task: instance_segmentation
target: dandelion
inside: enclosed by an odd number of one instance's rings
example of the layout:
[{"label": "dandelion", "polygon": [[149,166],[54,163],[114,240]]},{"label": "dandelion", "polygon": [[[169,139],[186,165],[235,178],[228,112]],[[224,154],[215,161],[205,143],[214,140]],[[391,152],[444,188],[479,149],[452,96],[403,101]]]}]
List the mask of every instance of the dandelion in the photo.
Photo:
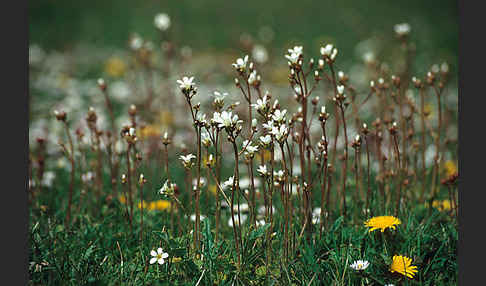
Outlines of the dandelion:
[{"label": "dandelion", "polygon": [[169,257],[168,253],[164,253],[162,249],[163,248],[158,248],[157,251],[153,250],[151,250],[151,253],[150,253],[152,257],[150,260],[150,264],[155,264],[153,263],[157,262],[161,265],[165,263],[165,260],[163,260]]},{"label": "dandelion", "polygon": [[160,13],[156,15],[154,19],[154,24],[159,30],[164,31],[168,29],[170,27],[171,21],[168,15],[164,13]]},{"label": "dandelion", "polygon": [[407,256],[398,255],[394,255],[392,264],[390,266],[390,270],[392,273],[397,272],[401,274],[410,278],[413,278],[416,273],[417,271],[418,273],[417,266],[413,266],[411,265],[412,261],[411,258],[405,257]]},{"label": "dandelion", "polygon": [[358,261],[354,261],[350,266],[352,268],[357,271],[361,271],[366,269],[369,265],[369,262],[365,260],[356,260]]},{"label": "dandelion", "polygon": [[432,204],[432,206],[440,211],[447,211],[451,210],[451,201],[447,199],[446,200],[440,201],[434,200]]},{"label": "dandelion", "polygon": [[386,228],[396,229],[396,225],[401,224],[401,221],[397,218],[393,216],[378,216],[367,220],[364,224],[368,227],[372,227],[369,231],[369,232],[373,231],[377,229],[381,229],[381,233],[382,231],[383,233]]}]

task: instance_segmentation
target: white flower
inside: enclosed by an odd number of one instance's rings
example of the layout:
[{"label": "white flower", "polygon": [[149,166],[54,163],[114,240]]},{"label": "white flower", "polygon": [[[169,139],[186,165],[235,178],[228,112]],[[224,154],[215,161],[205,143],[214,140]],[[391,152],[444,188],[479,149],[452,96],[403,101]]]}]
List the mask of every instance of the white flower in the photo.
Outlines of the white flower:
[{"label": "white flower", "polygon": [[163,260],[169,257],[168,253],[164,253],[162,249],[163,248],[158,248],[157,251],[153,250],[151,250],[151,253],[150,253],[152,257],[150,260],[150,264],[155,264],[153,263],[157,262],[161,265],[165,263],[165,260]]},{"label": "white flower", "polygon": [[170,26],[171,22],[169,17],[167,14],[163,13],[160,13],[156,15],[154,19],[154,24],[159,30],[163,31],[167,30]]},{"label": "white flower", "polygon": [[94,176],[92,172],[91,171],[87,171],[89,172],[82,174],[82,180],[85,184],[86,183],[90,181],[93,180]]},{"label": "white flower", "polygon": [[218,128],[230,128],[234,127],[238,124],[243,122],[241,119],[240,121],[237,114],[233,115],[232,112],[223,111],[221,114],[217,112],[214,113],[212,121],[218,124]]},{"label": "white flower", "polygon": [[268,130],[272,130],[274,126],[274,122],[273,120],[269,120],[268,122],[262,124],[262,126],[263,128]]},{"label": "white flower", "polygon": [[159,191],[159,193],[165,196],[170,196],[174,193],[174,189],[176,185],[175,183],[169,183],[169,182],[167,179],[162,187]]},{"label": "white flower", "polygon": [[[241,204],[240,205],[240,212],[245,212],[249,211],[249,205],[247,203],[243,203]],[[234,205],[233,208],[233,209],[236,213],[238,210],[238,205]]]},{"label": "white flower", "polygon": [[[240,218],[241,216],[241,221],[240,223],[242,224],[246,221],[248,216],[245,214],[240,214],[240,216],[236,215],[234,217],[236,225],[237,224],[239,224],[239,216]],[[228,221],[228,223],[229,227],[233,227],[233,221],[231,217],[230,217]]]},{"label": "white flower", "polygon": [[41,185],[49,187],[53,186],[52,185],[52,183],[56,176],[56,174],[55,173],[51,171],[46,171],[43,176]]},{"label": "white flower", "polygon": [[326,56],[330,56],[332,52],[333,48],[333,45],[332,44],[328,44],[324,47],[321,47],[320,50],[321,55]]},{"label": "white flower", "polygon": [[250,74],[248,78],[248,83],[251,85],[255,83],[256,83],[257,79],[258,79],[257,72],[256,70],[253,70]]},{"label": "white flower", "polygon": [[186,91],[193,89],[195,84],[193,81],[194,79],[194,77],[189,77],[191,78],[185,77],[183,77],[182,80],[177,80],[177,82],[180,86],[179,87],[183,92]]},{"label": "white flower", "polygon": [[281,122],[285,120],[285,115],[287,111],[287,110],[280,111],[278,108],[276,111],[275,109],[273,116],[272,114],[272,119],[277,122]]},{"label": "white flower", "polygon": [[369,266],[369,262],[365,260],[358,260],[356,261],[349,266],[355,270],[359,271],[364,270]]},{"label": "white flower", "polygon": [[260,142],[264,145],[267,145],[271,143],[272,139],[270,135],[265,135],[267,136],[263,136],[259,137]]},{"label": "white flower", "polygon": [[409,34],[409,33],[411,29],[410,25],[407,23],[400,23],[402,24],[397,24],[394,26],[394,30],[397,35],[401,36]]},{"label": "white flower", "polygon": [[179,157],[182,161],[184,166],[187,168],[193,167],[192,166],[192,159],[194,159],[197,157],[191,153],[192,154],[185,155],[187,156],[182,155]]},{"label": "white flower", "polygon": [[375,56],[373,52],[367,52],[363,55],[363,59],[365,63],[371,63],[375,61]]},{"label": "white flower", "polygon": [[217,105],[221,105],[221,107],[224,103],[224,98],[229,94],[226,92],[221,93],[217,91],[214,91],[213,93],[215,97],[214,101],[212,102]]},{"label": "white flower", "polygon": [[258,146],[254,146],[250,144],[252,143],[247,140],[246,139],[243,143],[243,147],[245,147],[246,145],[245,154],[249,154],[252,155],[256,152],[258,151]]},{"label": "white flower", "polygon": [[292,64],[297,64],[300,58],[300,55],[295,53],[291,53],[290,55],[285,55],[285,56],[289,61]]},{"label": "white flower", "polygon": [[[197,215],[193,214],[190,216],[190,220],[194,222],[196,221],[196,216]],[[206,218],[205,217],[205,216],[200,214],[200,219],[201,221]]]},{"label": "white flower", "polygon": [[232,64],[232,65],[236,70],[240,71],[244,71],[246,68],[248,61],[248,55],[247,55],[243,58],[245,59],[239,58],[235,61],[237,62]]},{"label": "white flower", "polygon": [[258,122],[256,118],[253,118],[251,124],[251,125],[253,128],[257,127],[257,124]]},{"label": "white flower", "polygon": [[207,123],[206,118],[206,114],[202,113],[198,113],[196,116],[196,121],[200,123],[200,124],[204,124],[205,125]]},{"label": "white flower", "polygon": [[302,55],[303,51],[303,46],[294,46],[294,48],[292,49],[288,49],[289,54],[297,54],[298,56]]},{"label": "white flower", "polygon": [[208,132],[205,131],[201,133],[201,141],[204,146],[210,146],[211,144],[211,140],[210,136]]},{"label": "white flower", "polygon": [[252,104],[252,106],[256,108],[257,111],[262,111],[262,112],[266,111],[267,105],[267,95],[266,95],[261,99],[257,99],[257,103],[256,104]]},{"label": "white flower", "polygon": [[130,48],[134,50],[137,50],[141,48],[143,44],[143,39],[137,34],[135,34],[131,37],[130,42]]},{"label": "white flower", "polygon": [[268,55],[267,51],[264,46],[260,45],[255,45],[252,50],[252,56],[258,64],[259,63],[265,63],[268,59]]},{"label": "white flower", "polygon": [[261,165],[257,168],[257,172],[258,172],[260,176],[268,176],[268,171],[266,165]]},{"label": "white flower", "polygon": [[226,189],[228,187],[232,188],[232,187],[234,183],[234,176],[230,176],[232,177],[229,177],[227,181],[223,182],[221,186],[223,188],[221,189]]},{"label": "white flower", "polygon": [[337,88],[338,93],[341,95],[344,93],[344,86],[342,85],[338,85]]},{"label": "white flower", "polygon": [[279,128],[274,126],[271,131],[271,134],[273,134],[277,140],[277,141],[281,141],[285,138],[288,133],[288,129],[286,125],[284,124],[282,124]]}]

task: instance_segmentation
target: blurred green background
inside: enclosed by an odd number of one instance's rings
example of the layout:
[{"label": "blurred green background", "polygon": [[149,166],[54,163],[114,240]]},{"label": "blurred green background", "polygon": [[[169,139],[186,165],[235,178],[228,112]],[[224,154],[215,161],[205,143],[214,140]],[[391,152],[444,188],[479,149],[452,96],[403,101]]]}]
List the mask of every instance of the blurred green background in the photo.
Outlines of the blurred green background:
[{"label": "blurred green background", "polygon": [[177,0],[171,1],[138,0],[71,1],[49,0],[29,1],[29,42],[39,44],[45,49],[67,50],[78,42],[88,42],[95,45],[110,47],[121,47],[126,46],[129,35],[135,32],[146,38],[157,39],[157,31],[153,25],[154,14],[165,12],[172,18],[171,32],[178,41],[191,47],[194,52],[232,49],[237,51],[239,39],[242,33],[247,33],[257,40],[263,27],[270,27],[274,33],[272,48],[285,52],[290,45],[301,44],[317,53],[319,47],[325,41],[332,41],[340,50],[341,55],[355,55],[354,48],[361,41],[375,35],[393,35],[393,24],[408,22],[412,28],[412,37],[419,50],[425,51],[429,62],[446,60],[455,65],[458,57],[458,14],[456,1],[437,1],[411,0],[407,1],[373,0],[366,1],[352,0],[328,1],[305,0],[295,1],[262,0],[230,1]]}]

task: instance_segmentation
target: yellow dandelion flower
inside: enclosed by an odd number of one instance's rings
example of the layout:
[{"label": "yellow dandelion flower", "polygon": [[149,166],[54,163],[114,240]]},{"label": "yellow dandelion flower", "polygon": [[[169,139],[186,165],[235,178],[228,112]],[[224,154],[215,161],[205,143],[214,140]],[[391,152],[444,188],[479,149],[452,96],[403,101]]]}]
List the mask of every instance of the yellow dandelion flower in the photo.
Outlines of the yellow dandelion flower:
[{"label": "yellow dandelion flower", "polygon": [[450,200],[446,199],[447,200],[437,201],[438,200],[433,201],[432,206],[440,211],[447,211],[451,210],[451,204]]},{"label": "yellow dandelion flower", "polygon": [[393,216],[379,216],[368,219],[364,224],[368,227],[371,227],[369,231],[369,232],[373,231],[377,229],[381,229],[381,233],[382,231],[383,233],[386,228],[396,229],[396,225],[401,224],[401,221],[397,218]]},{"label": "yellow dandelion flower", "polygon": [[126,64],[119,58],[115,57],[111,57],[106,61],[105,66],[105,72],[109,75],[115,77],[119,77],[123,75],[125,73],[126,69]]},{"label": "yellow dandelion flower", "polygon": [[158,201],[154,201],[153,210],[165,210],[170,209],[171,205],[171,202],[166,200],[156,200]]},{"label": "yellow dandelion flower", "polygon": [[120,203],[122,204],[126,204],[127,203],[127,199],[124,195],[120,195],[122,196],[118,196],[120,197],[118,198]]},{"label": "yellow dandelion flower", "polygon": [[212,194],[216,196],[217,192],[217,186],[215,185],[210,185],[208,188],[208,189]]},{"label": "yellow dandelion flower", "polygon": [[392,273],[397,272],[401,274],[410,278],[413,278],[416,273],[417,271],[418,273],[417,266],[413,266],[411,265],[412,261],[411,258],[405,257],[407,256],[398,255],[394,255],[392,264],[390,266],[390,270]]},{"label": "yellow dandelion flower", "polygon": [[450,176],[456,173],[457,171],[457,167],[455,163],[453,161],[449,160],[444,163],[444,168],[447,176]]},{"label": "yellow dandelion flower", "polygon": [[160,137],[162,133],[161,130],[162,129],[160,126],[156,125],[147,125],[140,129],[139,130],[139,134],[137,134],[139,137],[143,139],[151,137]]},{"label": "yellow dandelion flower", "polygon": [[138,202],[137,206],[138,206],[139,209],[141,209],[142,205],[143,202],[143,205],[144,209],[147,209],[149,205],[146,201],[142,201],[142,202]]}]

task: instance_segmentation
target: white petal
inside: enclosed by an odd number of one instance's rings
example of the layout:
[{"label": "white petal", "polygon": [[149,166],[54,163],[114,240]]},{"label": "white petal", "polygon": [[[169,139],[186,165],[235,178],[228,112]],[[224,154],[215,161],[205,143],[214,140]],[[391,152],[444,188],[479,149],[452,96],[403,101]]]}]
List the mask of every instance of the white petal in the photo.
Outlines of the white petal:
[{"label": "white petal", "polygon": [[154,264],[157,260],[157,259],[158,258],[154,257],[150,259],[150,264]]},{"label": "white petal", "polygon": [[163,263],[164,265],[164,261],[165,262],[163,258],[160,258],[158,261],[158,263],[162,265]]},{"label": "white petal", "polygon": [[158,254],[162,254],[163,252],[162,248],[158,248],[157,251]]},{"label": "white petal", "polygon": [[157,252],[156,252],[153,250],[152,249],[150,253],[152,257],[153,256],[157,256]]},{"label": "white petal", "polygon": [[162,256],[163,259],[167,258],[169,256],[168,253],[163,253]]}]

